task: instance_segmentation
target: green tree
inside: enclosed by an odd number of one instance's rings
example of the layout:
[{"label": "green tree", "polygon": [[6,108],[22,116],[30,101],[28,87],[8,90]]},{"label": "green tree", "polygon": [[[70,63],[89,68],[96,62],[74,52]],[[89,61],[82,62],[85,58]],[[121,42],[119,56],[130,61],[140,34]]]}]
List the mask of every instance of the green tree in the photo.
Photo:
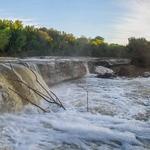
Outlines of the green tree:
[{"label": "green tree", "polygon": [[0,29],[0,50],[1,52],[5,52],[5,48],[8,46],[11,34],[10,36],[10,29],[8,28],[4,29]]},{"label": "green tree", "polygon": [[119,58],[128,57],[127,53],[127,49],[126,46],[121,45],[112,43],[113,44],[109,44],[108,46],[108,50],[107,53],[108,57],[115,57]]},{"label": "green tree", "polygon": [[9,43],[8,49],[7,51],[12,54],[17,54],[15,53],[21,52],[26,43],[26,36],[24,30],[23,25],[21,21],[16,20],[14,23],[12,23],[10,27],[11,35]]},{"label": "green tree", "polygon": [[128,49],[129,54],[130,53],[132,61],[133,64],[141,66],[149,66],[150,64],[150,42],[149,42],[144,38],[137,38],[139,39],[133,38],[129,38],[129,44],[127,45]]}]

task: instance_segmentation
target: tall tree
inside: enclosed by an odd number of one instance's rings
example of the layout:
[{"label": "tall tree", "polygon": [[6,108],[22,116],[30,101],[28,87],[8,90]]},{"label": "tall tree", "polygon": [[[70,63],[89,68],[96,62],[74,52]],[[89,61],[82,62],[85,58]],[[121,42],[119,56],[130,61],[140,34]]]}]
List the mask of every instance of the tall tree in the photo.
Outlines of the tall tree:
[{"label": "tall tree", "polygon": [[10,29],[8,28],[4,29],[0,29],[0,50],[1,52],[5,52],[5,48],[8,46],[10,39],[11,34],[10,33]]},{"label": "tall tree", "polygon": [[144,38],[137,38],[139,39],[133,38],[129,38],[129,43],[127,47],[128,47],[128,50],[131,55],[132,63],[136,65],[145,66],[149,66],[150,64],[150,42],[149,42]]}]

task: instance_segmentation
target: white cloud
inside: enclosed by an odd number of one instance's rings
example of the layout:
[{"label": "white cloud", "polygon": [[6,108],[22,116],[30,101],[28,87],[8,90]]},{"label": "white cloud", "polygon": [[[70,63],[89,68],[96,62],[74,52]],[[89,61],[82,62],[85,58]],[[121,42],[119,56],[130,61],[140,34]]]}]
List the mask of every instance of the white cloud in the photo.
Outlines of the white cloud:
[{"label": "white cloud", "polygon": [[16,21],[14,20],[19,20],[23,22],[23,24],[28,25],[33,25],[38,26],[37,22],[33,19],[24,17],[19,17],[11,12],[6,11],[2,9],[0,9],[0,19],[6,19]]},{"label": "white cloud", "polygon": [[35,21],[32,19],[27,18],[15,17],[0,17],[0,19],[6,19],[16,21],[14,20],[19,20],[23,22],[23,24],[28,25],[36,25]]},{"label": "white cloud", "polygon": [[121,15],[120,17],[117,21],[117,22],[114,27],[113,34],[111,41],[112,42],[118,43],[125,44],[127,43],[127,39],[130,37],[144,37],[150,40],[150,0],[127,0],[121,3],[125,8],[126,6],[127,10],[122,17]]}]

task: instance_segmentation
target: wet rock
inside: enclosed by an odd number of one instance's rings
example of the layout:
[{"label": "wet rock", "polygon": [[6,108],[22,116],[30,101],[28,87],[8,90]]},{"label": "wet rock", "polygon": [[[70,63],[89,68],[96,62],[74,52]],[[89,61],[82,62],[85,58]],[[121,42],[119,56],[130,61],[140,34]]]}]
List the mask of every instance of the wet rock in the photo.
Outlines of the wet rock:
[{"label": "wet rock", "polygon": [[143,77],[150,77],[150,72],[144,72],[143,75]]},{"label": "wet rock", "polygon": [[[50,86],[57,83],[67,80],[69,80],[82,77],[83,76],[87,73],[86,67],[84,62],[83,61],[67,59],[38,59],[34,58],[26,59],[8,58],[4,59],[0,58],[0,112],[14,112],[22,110],[23,107],[29,103],[30,102],[26,100],[29,100],[33,103],[39,106],[42,98],[35,92],[28,87],[30,87],[35,90],[46,95],[48,93],[44,90],[45,88],[48,92],[49,90],[48,84]],[[41,85],[37,82],[37,78],[38,78],[38,80],[41,84]],[[22,84],[22,82],[25,83],[26,84]]]},{"label": "wet rock", "polygon": [[[31,70],[24,66],[20,64],[11,64],[11,66],[8,64],[0,64],[0,112],[16,112],[22,110],[22,109],[25,105],[29,104],[29,100],[33,103],[38,105],[39,104],[40,104],[41,97],[32,90],[28,87],[30,87],[46,95],[47,95],[46,91],[43,89],[49,89],[48,87],[41,76],[36,71],[36,76],[32,73]],[[36,82],[36,78],[37,77],[39,81],[44,88],[43,88]],[[26,83],[26,85],[21,83]],[[12,65],[13,69],[11,67]]]},{"label": "wet rock", "polygon": [[46,83],[50,86],[57,83],[64,81],[78,78],[83,77],[87,73],[85,64],[84,63],[84,62],[79,61],[63,60],[57,60],[53,62],[49,62],[45,64],[44,63],[36,62],[36,65],[39,71]]},{"label": "wet rock", "polygon": [[115,77],[114,71],[108,68],[102,66],[99,66],[95,67],[95,73],[96,73],[98,78],[111,78]]},{"label": "wet rock", "polygon": [[146,68],[133,65],[124,65],[126,66],[122,66],[112,67],[113,71],[114,69],[115,74],[119,75],[117,76],[133,77],[150,77],[150,68],[148,67],[146,67]]},{"label": "wet rock", "polygon": [[97,60],[95,64],[99,66],[109,67],[116,66],[129,65],[130,65],[131,61],[130,59],[117,59],[109,58],[105,58],[103,59]]}]

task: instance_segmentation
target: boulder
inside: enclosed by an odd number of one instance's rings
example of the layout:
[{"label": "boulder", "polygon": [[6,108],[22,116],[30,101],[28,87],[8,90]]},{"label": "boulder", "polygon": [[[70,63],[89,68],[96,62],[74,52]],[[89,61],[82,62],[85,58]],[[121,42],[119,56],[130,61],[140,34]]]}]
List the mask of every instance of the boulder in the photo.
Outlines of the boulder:
[{"label": "boulder", "polygon": [[150,77],[150,72],[144,72],[143,75],[143,77]]},{"label": "boulder", "polygon": [[114,71],[111,69],[101,66],[97,66],[96,68],[95,66],[95,72],[97,75],[97,77],[102,78],[111,78],[115,77]]}]

